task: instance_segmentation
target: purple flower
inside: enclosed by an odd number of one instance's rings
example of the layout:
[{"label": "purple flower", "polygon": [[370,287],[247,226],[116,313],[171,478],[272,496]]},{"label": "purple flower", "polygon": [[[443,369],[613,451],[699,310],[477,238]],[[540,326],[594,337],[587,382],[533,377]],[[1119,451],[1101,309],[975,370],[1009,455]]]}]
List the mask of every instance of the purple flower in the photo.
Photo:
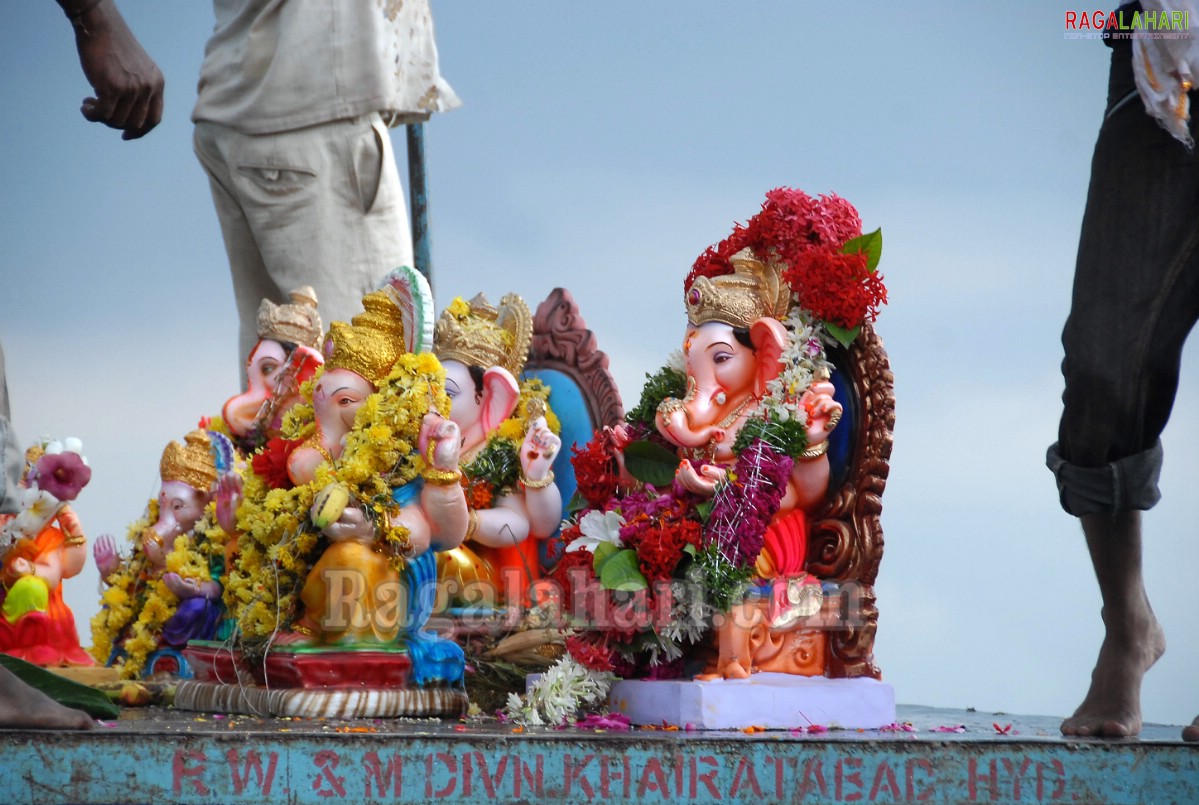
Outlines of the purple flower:
[{"label": "purple flower", "polygon": [[683,656],[671,661],[659,663],[650,667],[644,677],[646,680],[665,680],[680,679],[684,677],[685,666]]},{"label": "purple flower", "polygon": [[805,350],[810,357],[818,356],[822,350],[822,346],[819,340],[815,338],[810,338],[805,345]]},{"label": "purple flower", "polygon": [[738,567],[751,567],[761,551],[765,533],[778,510],[785,492],[793,460],[773,449],[760,440],[756,440],[738,456],[734,469],[737,481],[721,491],[715,499],[708,523],[707,540],[717,544],[725,558]]},{"label": "purple flower", "polygon": [[91,479],[91,470],[76,452],[63,452],[55,454],[48,454],[39,459],[36,466],[36,480],[38,488],[63,502],[73,501],[82,489]]}]

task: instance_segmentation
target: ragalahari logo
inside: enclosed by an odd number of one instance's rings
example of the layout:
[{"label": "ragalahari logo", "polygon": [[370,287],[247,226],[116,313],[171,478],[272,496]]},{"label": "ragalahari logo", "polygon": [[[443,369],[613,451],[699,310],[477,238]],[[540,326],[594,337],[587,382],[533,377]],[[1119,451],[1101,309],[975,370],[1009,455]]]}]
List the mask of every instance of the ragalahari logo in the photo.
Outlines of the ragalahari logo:
[{"label": "ragalahari logo", "polygon": [[1186,39],[1190,37],[1190,11],[1129,11],[1121,9],[1108,11],[1066,10],[1064,14],[1065,28],[1064,36],[1068,39],[1095,39],[1107,37],[1118,39]]}]

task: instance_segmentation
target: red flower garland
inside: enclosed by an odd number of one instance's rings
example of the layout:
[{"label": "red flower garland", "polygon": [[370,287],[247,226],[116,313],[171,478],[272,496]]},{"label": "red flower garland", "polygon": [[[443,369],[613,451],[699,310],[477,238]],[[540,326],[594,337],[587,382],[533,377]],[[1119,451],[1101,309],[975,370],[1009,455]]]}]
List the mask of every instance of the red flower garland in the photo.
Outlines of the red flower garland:
[{"label": "red flower garland", "polygon": [[565,647],[573,658],[585,667],[591,670],[601,672],[614,670],[613,662],[615,654],[614,650],[608,645],[608,641],[602,634],[592,631],[572,635],[566,638]]},{"label": "red flower garland", "polygon": [[695,262],[684,283],[686,290],[698,276],[712,277],[733,272],[728,258],[745,247],[760,255],[772,254],[785,265],[783,277],[800,299],[800,304],[817,318],[851,329],[877,317],[879,306],[887,302],[887,294],[882,275],[868,271],[864,254],[847,255],[840,253],[846,242],[862,234],[860,218],[855,208],[846,200],[834,194],[813,198],[797,189],[777,188],[768,192],[761,210],[744,225],[735,225],[733,233],[718,245],[707,249]]},{"label": "red flower garland", "polygon": [[601,508],[615,494],[620,480],[618,466],[608,440],[602,431],[597,431],[591,440],[581,449],[573,445],[571,462],[575,470],[578,493],[591,508]]},{"label": "red flower garland", "polygon": [[251,464],[254,472],[261,477],[268,486],[273,489],[290,489],[293,485],[287,472],[287,464],[290,454],[302,443],[303,439],[297,439],[291,440],[280,437],[274,437],[269,440],[263,449],[252,457]]}]

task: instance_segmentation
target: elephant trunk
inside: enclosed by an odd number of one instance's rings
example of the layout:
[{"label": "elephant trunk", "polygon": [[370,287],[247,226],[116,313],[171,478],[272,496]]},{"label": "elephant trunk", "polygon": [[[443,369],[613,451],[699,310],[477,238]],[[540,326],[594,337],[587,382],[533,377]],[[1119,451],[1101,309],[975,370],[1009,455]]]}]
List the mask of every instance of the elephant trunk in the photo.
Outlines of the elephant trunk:
[{"label": "elephant trunk", "polygon": [[226,402],[222,410],[222,418],[234,435],[239,437],[245,436],[257,417],[264,403],[270,398],[268,390],[252,389],[246,392],[231,398]]},{"label": "elephant trunk", "polygon": [[660,406],[655,418],[658,431],[673,443],[686,448],[696,448],[704,446],[714,439],[719,440],[723,435],[723,429],[710,425],[696,427],[692,425],[694,418],[689,408],[681,401],[669,397]]},{"label": "elephant trunk", "polygon": [[172,512],[164,508],[157,520],[152,526],[153,531],[164,539],[172,538],[180,534],[183,530]]}]

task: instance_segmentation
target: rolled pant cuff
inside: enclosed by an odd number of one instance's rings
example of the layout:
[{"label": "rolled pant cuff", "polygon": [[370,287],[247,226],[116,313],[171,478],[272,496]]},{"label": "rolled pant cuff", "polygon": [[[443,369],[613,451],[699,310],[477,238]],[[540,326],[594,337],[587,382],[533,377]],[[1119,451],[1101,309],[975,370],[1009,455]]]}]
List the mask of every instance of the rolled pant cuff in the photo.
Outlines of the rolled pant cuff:
[{"label": "rolled pant cuff", "polygon": [[1159,440],[1152,448],[1099,467],[1082,467],[1066,461],[1061,455],[1058,442],[1051,445],[1047,450],[1046,464],[1055,475],[1062,507],[1068,513],[1078,517],[1094,514],[1112,515],[1133,510],[1149,510],[1161,499],[1158,484],[1163,458],[1162,446]]}]

